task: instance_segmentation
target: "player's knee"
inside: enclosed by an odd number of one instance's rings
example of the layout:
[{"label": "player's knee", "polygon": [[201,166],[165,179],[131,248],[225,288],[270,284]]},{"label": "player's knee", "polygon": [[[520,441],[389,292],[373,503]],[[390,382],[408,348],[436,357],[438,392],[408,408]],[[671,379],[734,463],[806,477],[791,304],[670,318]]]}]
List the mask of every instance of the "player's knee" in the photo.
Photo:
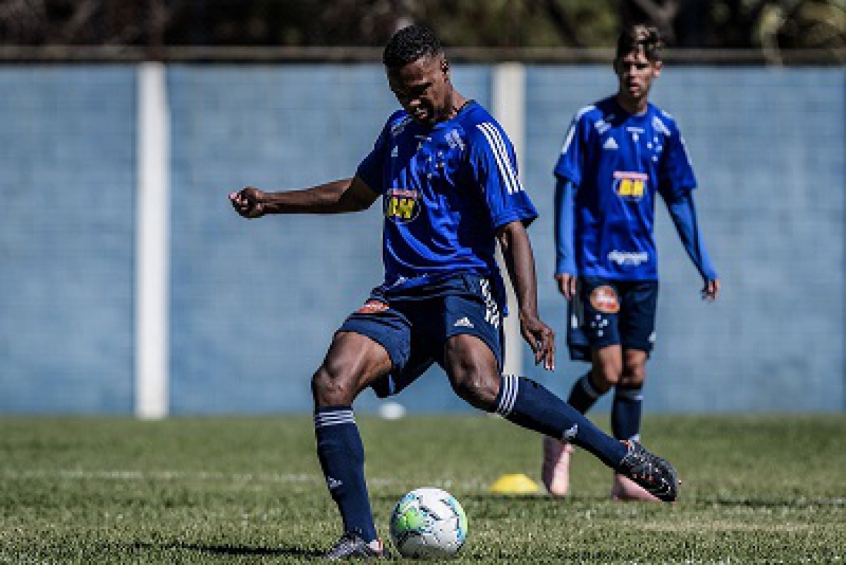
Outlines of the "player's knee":
[{"label": "player's knee", "polygon": [[356,390],[351,379],[347,378],[339,371],[333,370],[331,366],[324,364],[314,373],[311,383],[312,393],[316,406],[346,406],[351,405],[355,397]]},{"label": "player's knee", "polygon": [[628,387],[639,387],[643,385],[646,375],[646,369],[645,364],[639,364],[628,365],[626,366],[620,379],[619,384]]},{"label": "player's knee", "polygon": [[616,385],[621,381],[623,372],[622,367],[614,365],[612,366],[605,366],[597,370],[595,367],[592,374],[592,383],[598,391],[603,394]]},{"label": "player's knee", "polygon": [[487,411],[492,411],[495,407],[495,402],[498,390],[496,386],[496,382],[492,379],[486,378],[480,373],[464,373],[459,375],[454,375],[451,379],[451,385],[455,393],[466,402],[475,408]]}]

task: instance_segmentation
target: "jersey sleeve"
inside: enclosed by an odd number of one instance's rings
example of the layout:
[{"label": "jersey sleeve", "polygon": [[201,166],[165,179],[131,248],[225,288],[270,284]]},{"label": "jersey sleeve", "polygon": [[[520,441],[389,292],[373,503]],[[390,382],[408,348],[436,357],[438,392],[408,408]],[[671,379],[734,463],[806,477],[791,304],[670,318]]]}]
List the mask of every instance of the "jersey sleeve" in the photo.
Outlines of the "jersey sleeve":
[{"label": "jersey sleeve", "polygon": [[519,178],[514,148],[504,131],[494,122],[476,123],[470,135],[469,161],[476,181],[488,206],[493,227],[496,229],[514,221],[522,221],[527,225],[536,218],[538,214],[528,195],[524,190]]},{"label": "jersey sleeve", "polygon": [[582,179],[585,148],[588,140],[588,121],[585,117],[585,110],[578,113],[573,119],[567,133],[554,169],[554,173],[556,177],[572,181],[574,185],[579,186]]},{"label": "jersey sleeve", "polygon": [[390,120],[383,128],[370,153],[362,160],[357,169],[356,176],[360,177],[372,190],[379,194],[383,194],[385,190],[383,174],[390,143]]},{"label": "jersey sleeve", "polygon": [[665,139],[664,153],[662,162],[661,181],[659,189],[664,199],[668,202],[673,202],[690,193],[697,185],[692,165],[684,140],[678,126],[670,127]]}]

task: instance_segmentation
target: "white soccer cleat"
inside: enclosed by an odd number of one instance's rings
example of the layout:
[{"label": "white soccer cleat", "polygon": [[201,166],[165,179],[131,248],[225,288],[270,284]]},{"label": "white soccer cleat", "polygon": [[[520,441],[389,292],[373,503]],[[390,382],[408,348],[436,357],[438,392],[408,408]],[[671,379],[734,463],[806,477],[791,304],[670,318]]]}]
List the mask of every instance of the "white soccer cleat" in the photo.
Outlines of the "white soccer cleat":
[{"label": "white soccer cleat", "polygon": [[567,495],[569,487],[569,475],[570,459],[575,448],[569,443],[545,436],[543,440],[542,482],[547,490],[552,496],[563,497]]}]

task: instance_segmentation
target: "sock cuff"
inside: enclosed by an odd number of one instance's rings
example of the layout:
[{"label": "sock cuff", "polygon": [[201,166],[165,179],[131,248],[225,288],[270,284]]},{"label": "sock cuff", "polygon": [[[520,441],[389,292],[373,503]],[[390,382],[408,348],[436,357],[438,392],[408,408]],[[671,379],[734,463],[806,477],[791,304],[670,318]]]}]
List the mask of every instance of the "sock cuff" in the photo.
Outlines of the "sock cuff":
[{"label": "sock cuff", "polygon": [[495,412],[501,416],[506,417],[510,415],[515,405],[519,389],[519,377],[515,375],[503,375],[501,381],[499,393],[496,400],[496,407]]},{"label": "sock cuff", "polygon": [[591,372],[589,371],[583,375],[579,381],[580,385],[587,396],[592,400],[596,400],[601,396],[600,392],[596,390],[590,378]]},{"label": "sock cuff", "polygon": [[623,387],[617,386],[615,389],[615,398],[619,399],[632,401],[637,402],[641,402],[643,399],[643,391],[642,387],[633,388],[627,387]]},{"label": "sock cuff", "polygon": [[350,406],[336,406],[332,407],[327,407],[317,408],[313,417],[315,429],[331,426],[349,424],[355,425],[355,420],[353,411]]}]

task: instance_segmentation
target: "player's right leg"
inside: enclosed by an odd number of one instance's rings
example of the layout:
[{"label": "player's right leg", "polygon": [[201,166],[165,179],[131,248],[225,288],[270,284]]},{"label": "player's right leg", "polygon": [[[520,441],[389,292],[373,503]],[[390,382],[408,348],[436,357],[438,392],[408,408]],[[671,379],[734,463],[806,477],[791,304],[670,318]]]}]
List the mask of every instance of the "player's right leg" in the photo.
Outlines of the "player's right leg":
[{"label": "player's right leg", "polygon": [[561,497],[566,496],[569,490],[569,475],[571,458],[574,451],[573,444],[544,435],[543,442],[543,455],[541,475],[543,483],[548,493],[554,496]]},{"label": "player's right leg", "polygon": [[[599,398],[619,381],[623,367],[618,318],[620,303],[617,284],[601,277],[579,277],[577,294],[568,304],[567,344],[571,359],[575,361],[589,361],[592,368],[574,383],[567,401],[579,414],[586,414]],[[565,496],[569,490],[569,470],[574,447],[553,438],[543,438],[542,480],[548,492],[554,496]]]},{"label": "player's right leg", "polygon": [[391,370],[391,359],[383,346],[366,336],[353,332],[341,331],[336,334],[321,366],[312,378],[312,390],[314,402],[314,422],[318,456],[330,494],[337,505],[343,521],[344,534],[325,556],[330,559],[381,557],[384,553],[384,547],[376,532],[364,472],[364,448],[352,409],[352,403],[360,391]]},{"label": "player's right leg", "polygon": [[[621,347],[616,343],[592,350],[592,369],[575,382],[568,399],[568,404],[581,414],[585,414],[601,396],[607,392],[620,378],[622,372]],[[561,497],[566,496],[569,490],[570,463],[575,449],[567,442],[548,437],[543,439],[542,482],[551,495]]]}]

